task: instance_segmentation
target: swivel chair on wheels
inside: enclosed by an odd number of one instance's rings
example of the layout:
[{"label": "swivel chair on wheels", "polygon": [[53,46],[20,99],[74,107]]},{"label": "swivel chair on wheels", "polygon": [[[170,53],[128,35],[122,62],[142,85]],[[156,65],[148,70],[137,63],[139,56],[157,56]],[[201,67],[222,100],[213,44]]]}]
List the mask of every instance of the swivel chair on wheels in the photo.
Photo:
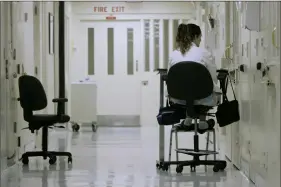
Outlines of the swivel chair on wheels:
[{"label": "swivel chair on wheels", "polygon": [[217,154],[217,152],[212,151],[200,150],[199,148],[198,125],[197,121],[201,115],[207,115],[207,112],[213,107],[198,105],[194,105],[194,100],[199,100],[205,98],[209,96],[213,93],[213,83],[212,78],[209,72],[206,67],[201,64],[194,62],[181,62],[176,64],[171,67],[168,73],[167,82],[167,87],[168,95],[173,98],[186,101],[185,109],[188,116],[194,119],[194,149],[176,149],[176,152],[193,156],[193,160],[187,161],[181,161],[171,162],[171,164],[176,164],[177,168],[176,169],[177,173],[181,173],[184,166],[190,166],[193,172],[195,170],[196,166],[205,165],[205,166],[209,165],[214,166],[213,169],[214,172],[218,172],[220,170],[224,170],[227,164],[225,160],[200,160],[200,156],[204,156],[212,154]]},{"label": "swivel chair on wheels", "polygon": [[[18,79],[19,87],[19,92],[20,98],[18,98],[20,104],[23,109],[24,120],[29,123],[28,127],[32,134],[36,130],[42,129],[42,151],[31,152],[27,152],[22,155],[22,160],[23,164],[28,164],[29,160],[29,157],[34,157],[41,156],[45,161],[49,156],[49,163],[53,164],[57,161],[56,156],[68,156],[68,162],[72,162],[72,154],[68,152],[58,152],[48,151],[48,128],[55,125],[57,123],[64,123],[68,122],[71,118],[67,115],[61,114],[33,114],[34,111],[38,111],[46,108],[47,104],[47,99],[46,94],[42,85],[40,81],[36,78],[32,76],[24,75]],[[69,101],[65,98],[57,98],[52,100],[55,103],[61,103]]]}]

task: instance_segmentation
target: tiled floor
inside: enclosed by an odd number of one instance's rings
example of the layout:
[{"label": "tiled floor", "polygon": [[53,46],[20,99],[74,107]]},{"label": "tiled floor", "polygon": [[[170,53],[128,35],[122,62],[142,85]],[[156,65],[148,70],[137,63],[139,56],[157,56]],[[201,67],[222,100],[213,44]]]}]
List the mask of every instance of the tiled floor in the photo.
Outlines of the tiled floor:
[{"label": "tiled floor", "polygon": [[[7,170],[2,177],[1,183],[1,187],[61,187],[202,187],[235,187],[239,186],[244,187],[254,187],[251,183],[236,170],[229,165],[225,172],[217,173],[215,175],[210,167],[206,173],[203,166],[198,168],[196,173],[190,173],[189,168],[185,168],[182,174],[176,174],[174,166],[169,172],[157,171],[155,165],[158,155],[158,138],[157,127],[153,128],[144,127],[142,128],[99,128],[96,133],[91,132],[91,128],[86,127],[82,127],[79,133],[60,131],[53,132],[50,142],[50,148],[54,148],[57,150],[67,150],[73,152],[73,164],[69,166],[66,162],[66,158],[59,158],[55,166],[49,166],[48,161],[44,161],[40,158],[36,158],[30,159],[29,166],[24,166],[20,163]],[[180,145],[187,141],[192,146],[192,134],[182,134],[180,138]],[[201,145],[205,144],[204,137],[201,137]]]}]

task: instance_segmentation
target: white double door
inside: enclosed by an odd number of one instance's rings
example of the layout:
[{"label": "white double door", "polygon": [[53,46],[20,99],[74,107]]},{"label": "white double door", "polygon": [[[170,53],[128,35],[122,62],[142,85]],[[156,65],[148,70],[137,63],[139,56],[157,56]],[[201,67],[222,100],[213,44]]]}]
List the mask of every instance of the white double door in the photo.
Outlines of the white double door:
[{"label": "white double door", "polygon": [[101,21],[87,26],[94,29],[94,75],[91,76],[93,80],[97,81],[98,89],[98,100],[97,105],[98,111],[98,115],[109,116],[140,116],[140,92],[141,94],[139,65],[141,52],[140,21],[111,21],[107,22]]}]

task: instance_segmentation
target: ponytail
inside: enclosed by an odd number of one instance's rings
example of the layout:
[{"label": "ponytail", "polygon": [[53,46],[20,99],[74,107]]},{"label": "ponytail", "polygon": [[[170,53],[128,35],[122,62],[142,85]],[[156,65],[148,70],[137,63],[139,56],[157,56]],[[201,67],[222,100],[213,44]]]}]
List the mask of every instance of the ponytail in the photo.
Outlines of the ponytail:
[{"label": "ponytail", "polygon": [[187,52],[188,52],[192,45],[192,43],[197,36],[201,35],[201,31],[200,27],[194,24],[180,24],[178,28],[178,30],[176,38],[176,43],[177,47],[180,51],[183,55],[184,54]]}]

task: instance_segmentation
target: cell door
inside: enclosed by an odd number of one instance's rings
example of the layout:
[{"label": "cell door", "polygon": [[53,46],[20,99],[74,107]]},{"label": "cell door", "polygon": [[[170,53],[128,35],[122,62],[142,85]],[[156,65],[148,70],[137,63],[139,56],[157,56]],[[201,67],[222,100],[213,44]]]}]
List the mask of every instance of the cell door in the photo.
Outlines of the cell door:
[{"label": "cell door", "polygon": [[7,122],[7,116],[6,95],[6,89],[7,91],[6,84],[6,73],[5,52],[6,42],[5,38],[6,30],[4,29],[6,25],[5,22],[6,15],[4,2],[0,2],[0,35],[1,33],[0,40],[0,44],[1,48],[0,55],[0,102],[0,139],[0,171],[3,171],[7,166],[7,162],[6,164],[7,159],[6,130],[7,125],[6,120]]},{"label": "cell door", "polygon": [[6,35],[8,43],[7,50],[7,58],[8,56],[7,66],[8,70],[7,75],[8,75],[6,80],[8,88],[7,102],[8,117],[7,124],[7,154],[9,162],[14,162],[15,160],[17,148],[17,122],[18,124],[17,117],[17,109],[18,105],[17,96],[18,96],[17,89],[18,85],[17,76],[17,69],[16,46],[17,46],[16,39],[17,13],[18,13],[17,9],[18,3],[16,2],[10,2],[7,7],[8,16],[7,35]]},{"label": "cell door", "polygon": [[139,125],[140,117],[140,93],[138,69],[138,64],[140,56],[140,22],[136,21],[116,21],[112,22],[96,22],[92,25],[88,25],[88,75],[97,82],[97,101],[98,121],[99,125],[119,125],[123,126],[132,125]]}]

